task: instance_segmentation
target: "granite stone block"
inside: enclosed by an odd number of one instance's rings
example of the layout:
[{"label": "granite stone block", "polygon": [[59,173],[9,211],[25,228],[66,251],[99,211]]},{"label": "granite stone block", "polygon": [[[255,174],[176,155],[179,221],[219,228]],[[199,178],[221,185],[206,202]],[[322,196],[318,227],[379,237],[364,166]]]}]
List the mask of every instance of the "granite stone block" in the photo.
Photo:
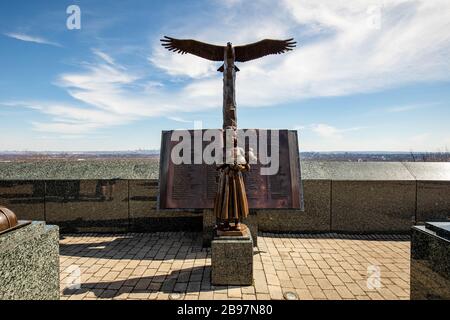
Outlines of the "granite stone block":
[{"label": "granite stone block", "polygon": [[416,215],[417,223],[422,223],[426,221],[450,221],[450,181],[417,181],[417,213]]},{"label": "granite stone block", "polygon": [[45,189],[45,185],[44,181],[0,181],[0,204],[12,210],[17,216],[19,220],[30,220],[45,221],[45,206],[44,201]]},{"label": "granite stone block", "polygon": [[69,232],[82,231],[92,232],[96,231],[103,232],[116,232],[127,231],[129,222],[128,197],[128,181],[124,180],[55,180],[46,182],[46,193],[45,197],[47,221],[58,224],[65,232],[69,226]]},{"label": "granite stone block", "polygon": [[331,227],[330,224],[331,206],[331,182],[328,180],[303,180],[304,196],[304,211],[296,210],[274,210],[276,209],[257,210],[258,225],[259,231],[270,232],[329,232]]},{"label": "granite stone block", "polygon": [[157,210],[158,186],[158,180],[129,180],[129,196],[130,218],[137,218],[148,217],[149,212]]},{"label": "granite stone block", "polygon": [[[450,241],[448,237],[450,230],[449,222],[447,224],[445,233],[441,234],[437,229],[426,226],[415,226],[412,228],[411,241],[411,261],[410,280],[411,300],[450,300]],[[434,223],[438,227],[444,223]]]},{"label": "granite stone block", "polygon": [[144,180],[129,180],[129,187],[130,231],[135,232],[182,231],[202,231],[202,210],[158,210],[158,180],[152,179],[146,179]]},{"label": "granite stone block", "polygon": [[400,162],[351,162],[337,161],[339,162],[330,161],[330,162],[321,162],[321,170],[327,175],[329,180],[336,181],[412,181],[414,178],[410,171]]},{"label": "granite stone block", "polygon": [[59,231],[57,226],[47,225],[43,222],[34,222],[31,224],[23,227],[0,235],[0,300],[58,300],[60,295],[59,284]]},{"label": "granite stone block", "polygon": [[91,180],[144,179],[158,179],[159,167],[159,158],[141,159],[129,159],[100,160],[84,159],[84,161],[71,160],[71,161],[54,159],[46,160],[11,162],[0,162],[0,180]]},{"label": "granite stone block", "polygon": [[332,204],[331,227],[332,231],[345,232],[409,232],[415,220],[415,206],[416,186],[414,181],[332,181]]},{"label": "granite stone block", "polygon": [[402,164],[410,173],[417,181],[450,181],[450,162],[403,162]]},{"label": "granite stone block", "polygon": [[450,220],[450,163],[440,162],[409,162],[403,164],[415,178],[417,182],[417,211],[416,215],[417,223],[423,223],[426,221],[446,221]]},{"label": "granite stone block", "polygon": [[241,237],[215,237],[211,244],[211,283],[214,285],[253,285],[253,245],[251,235]]}]

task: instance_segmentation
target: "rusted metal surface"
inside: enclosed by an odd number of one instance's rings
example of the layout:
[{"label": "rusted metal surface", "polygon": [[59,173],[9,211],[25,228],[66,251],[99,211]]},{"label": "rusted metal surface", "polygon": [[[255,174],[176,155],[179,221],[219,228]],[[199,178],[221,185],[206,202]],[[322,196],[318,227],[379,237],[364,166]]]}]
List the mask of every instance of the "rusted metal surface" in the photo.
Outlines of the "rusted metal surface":
[{"label": "rusted metal surface", "polygon": [[29,221],[21,221],[19,220],[17,225],[14,227],[4,230],[5,231],[0,231],[0,235],[2,235],[13,231],[21,228],[31,224],[33,222]]},{"label": "rusted metal surface", "polygon": [[[250,171],[243,173],[246,192],[250,209],[302,209],[302,192],[297,131],[279,130],[279,169],[277,174],[269,176],[260,175],[260,167],[266,167],[260,163],[252,164]],[[170,156],[173,148],[179,141],[171,141],[171,136],[174,131],[163,131],[162,136],[160,167],[160,186],[159,205],[160,209],[200,209],[213,208],[214,200],[217,190],[216,176],[217,177],[216,165],[198,164],[187,164],[175,165],[172,161]],[[271,150],[271,139],[268,143],[268,149]],[[194,129],[189,132],[194,137]],[[203,150],[208,143],[203,142]]]}]

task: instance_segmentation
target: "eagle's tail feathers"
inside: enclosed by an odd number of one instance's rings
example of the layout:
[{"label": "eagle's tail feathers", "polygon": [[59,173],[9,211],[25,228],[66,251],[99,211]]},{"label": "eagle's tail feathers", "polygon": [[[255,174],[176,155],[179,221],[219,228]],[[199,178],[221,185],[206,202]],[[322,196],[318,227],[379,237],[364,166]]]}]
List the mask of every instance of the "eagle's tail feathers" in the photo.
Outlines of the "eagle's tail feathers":
[{"label": "eagle's tail feathers", "polygon": [[[223,63],[221,67],[216,70],[219,72],[224,72],[225,68],[224,69],[224,65]],[[239,72],[240,70],[235,64],[234,68],[236,72]]]}]

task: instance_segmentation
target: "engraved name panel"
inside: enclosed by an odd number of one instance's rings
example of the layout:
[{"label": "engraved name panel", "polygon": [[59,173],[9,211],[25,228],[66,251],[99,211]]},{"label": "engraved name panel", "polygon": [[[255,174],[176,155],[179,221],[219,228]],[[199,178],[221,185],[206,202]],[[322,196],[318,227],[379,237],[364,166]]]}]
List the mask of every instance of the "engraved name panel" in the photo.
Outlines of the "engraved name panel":
[{"label": "engraved name panel", "polygon": [[[279,168],[275,175],[262,175],[260,168],[269,167],[271,164],[261,164],[258,158],[258,163],[251,165],[250,172],[243,173],[250,209],[303,209],[303,200],[297,132],[289,130],[279,130],[279,139],[277,143],[279,147]],[[162,135],[160,169],[160,188],[159,203],[160,209],[200,209],[213,208],[214,199],[217,188],[216,180],[217,174],[216,165],[200,164],[193,164],[194,156],[192,151],[191,158],[191,164],[174,164],[171,158],[172,150],[180,141],[171,141],[173,131],[163,131]],[[267,154],[271,157],[272,147],[270,129],[267,133]],[[191,130],[191,151],[194,150],[194,130]],[[202,142],[203,150],[209,142]],[[249,146],[246,142],[246,152]],[[259,159],[259,152],[255,154]],[[256,130],[259,138],[259,130]]]}]

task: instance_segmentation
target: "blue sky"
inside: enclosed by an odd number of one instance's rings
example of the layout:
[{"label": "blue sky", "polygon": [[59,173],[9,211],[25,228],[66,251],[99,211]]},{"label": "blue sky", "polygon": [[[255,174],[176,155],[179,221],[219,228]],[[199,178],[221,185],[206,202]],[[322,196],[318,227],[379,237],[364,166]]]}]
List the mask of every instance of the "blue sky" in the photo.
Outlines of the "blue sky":
[{"label": "blue sky", "polygon": [[[283,128],[299,130],[301,151],[444,151],[450,148],[450,3],[445,0],[425,1],[383,0],[363,1],[244,1],[240,0],[204,1],[148,1],[144,0],[116,1],[95,0],[75,1],[53,1],[3,0],[0,6],[0,150],[73,151],[159,149],[161,130],[192,128],[195,121],[202,121],[205,128],[221,128],[222,76],[214,70],[221,65],[192,56],[178,56],[164,50],[158,43],[162,35],[200,40],[220,44],[230,41],[237,45],[269,38],[296,38],[299,47],[293,52],[279,56],[273,56],[239,65],[241,71],[237,76],[237,97],[239,126],[243,128]],[[81,8],[81,30],[68,30],[66,26],[66,8],[73,3]]]}]

